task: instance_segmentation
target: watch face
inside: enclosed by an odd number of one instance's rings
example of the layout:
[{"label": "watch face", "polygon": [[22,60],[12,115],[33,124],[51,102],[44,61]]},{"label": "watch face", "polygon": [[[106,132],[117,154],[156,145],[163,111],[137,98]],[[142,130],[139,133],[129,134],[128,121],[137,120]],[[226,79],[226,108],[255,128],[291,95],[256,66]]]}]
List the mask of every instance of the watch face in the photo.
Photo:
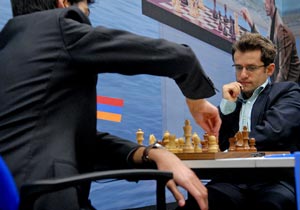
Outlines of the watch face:
[{"label": "watch face", "polygon": [[164,148],[161,144],[157,143],[156,142],[153,146],[153,148]]}]

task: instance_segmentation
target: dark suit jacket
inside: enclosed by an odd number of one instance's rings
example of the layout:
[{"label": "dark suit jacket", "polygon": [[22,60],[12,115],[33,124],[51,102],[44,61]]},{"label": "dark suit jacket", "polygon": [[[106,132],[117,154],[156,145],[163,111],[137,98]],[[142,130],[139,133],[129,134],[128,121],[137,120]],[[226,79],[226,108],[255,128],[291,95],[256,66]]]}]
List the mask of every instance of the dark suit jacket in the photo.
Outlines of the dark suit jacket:
[{"label": "dark suit jacket", "polygon": [[[8,21],[0,36],[0,153],[8,165],[19,187],[24,183],[43,178],[62,177],[94,170],[104,162],[116,168],[123,168],[128,167],[127,156],[136,148],[137,144],[103,133],[99,133],[96,138],[96,92],[97,74],[107,72],[127,75],[146,74],[169,77],[174,79],[185,96],[194,99],[210,97],[215,94],[214,86],[206,75],[191,49],[187,46],[173,43],[159,39],[155,40],[118,30],[113,30],[101,27],[92,28],[90,22],[84,14],[76,8],[70,8],[45,11],[16,17]],[[44,205],[52,209],[76,209],[78,203],[75,190],[67,197],[54,195],[56,198]],[[61,207],[54,206],[59,200]]]},{"label": "dark suit jacket", "polygon": [[[253,106],[251,117],[251,131],[249,135],[250,139],[252,137],[256,139],[256,146],[259,151],[293,151],[300,150],[300,88],[295,82],[281,82],[280,83],[268,84],[258,97]],[[228,139],[234,136],[239,129],[239,115],[242,103],[241,101],[237,101],[237,105],[236,109],[232,114],[224,115],[220,112],[222,123],[219,135],[219,139],[220,149],[223,150],[228,149],[229,145]]]}]

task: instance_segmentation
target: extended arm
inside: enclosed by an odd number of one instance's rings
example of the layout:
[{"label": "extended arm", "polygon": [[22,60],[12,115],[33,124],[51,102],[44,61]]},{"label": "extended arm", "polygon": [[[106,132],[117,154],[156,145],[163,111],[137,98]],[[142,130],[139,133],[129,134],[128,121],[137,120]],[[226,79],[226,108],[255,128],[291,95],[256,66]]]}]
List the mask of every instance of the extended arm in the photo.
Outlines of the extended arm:
[{"label": "extended arm", "polygon": [[[208,209],[207,190],[193,171],[189,168],[174,154],[164,149],[150,149],[149,154],[149,159],[155,163],[158,169],[173,172],[174,177],[167,185],[170,190],[173,194],[179,205],[181,206],[185,205],[185,199],[177,187],[178,185],[182,187],[195,197],[201,209]],[[133,168],[144,168],[150,166],[142,161],[142,157],[145,147],[121,138],[106,133],[98,132],[97,135],[97,149],[95,152],[96,155],[94,159],[98,161],[95,167],[99,166],[99,170],[108,169]],[[103,166],[108,166],[107,168],[103,168]],[[102,152],[101,148],[105,148]]]},{"label": "extended arm", "polygon": [[240,12],[244,19],[248,24],[252,33],[259,33],[259,32],[254,23],[249,12],[247,8],[243,7],[245,8],[242,8]]},{"label": "extended arm", "polygon": [[[121,30],[117,30],[101,27],[94,28],[88,24],[81,23],[85,19],[74,9],[68,10],[60,20],[60,26],[64,42],[66,49],[70,55],[71,62],[79,66],[84,65],[89,73],[93,74],[98,73],[117,73],[127,75],[145,74],[168,77],[174,79],[184,96],[190,99],[198,99],[210,97],[215,94],[215,89],[213,84],[203,70],[195,54],[189,46],[172,42],[162,39],[154,39],[138,35]],[[75,15],[80,16],[75,19]]]}]

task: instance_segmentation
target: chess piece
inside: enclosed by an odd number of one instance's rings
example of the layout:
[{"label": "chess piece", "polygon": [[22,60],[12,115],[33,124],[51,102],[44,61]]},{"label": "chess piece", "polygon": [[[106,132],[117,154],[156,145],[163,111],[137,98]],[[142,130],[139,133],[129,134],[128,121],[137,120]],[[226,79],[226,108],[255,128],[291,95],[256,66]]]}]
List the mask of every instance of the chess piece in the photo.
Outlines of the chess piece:
[{"label": "chess piece", "polygon": [[168,149],[167,147],[168,151],[169,151],[173,153],[177,153],[178,151],[177,146],[176,148],[176,143],[175,141],[176,137],[175,135],[171,135],[169,136],[169,140]]},{"label": "chess piece", "polygon": [[170,134],[169,131],[165,131],[164,136],[163,134],[162,145],[167,148],[168,148]]},{"label": "chess piece", "polygon": [[231,137],[230,139],[229,137],[229,147],[228,151],[231,152],[235,151],[236,149],[235,142],[236,144],[236,138],[235,137]]},{"label": "chess piece", "polygon": [[257,152],[257,148],[255,146],[255,138],[250,138],[249,143],[250,147],[249,151]]},{"label": "chess piece", "polygon": [[228,33],[226,25],[224,23],[223,31],[223,35],[226,36],[228,35]]},{"label": "chess piece", "polygon": [[222,11],[218,10],[218,19],[221,20],[222,20],[222,17],[221,12]]},{"label": "chess piece", "polygon": [[188,0],[181,0],[181,3],[187,6],[188,4]]},{"label": "chess piece", "polygon": [[219,146],[218,146],[216,137],[212,135],[211,134],[208,138],[208,152],[217,153],[219,150]]},{"label": "chess piece", "polygon": [[203,0],[198,0],[198,7],[199,9],[204,11],[205,9],[205,7],[203,3]]},{"label": "chess piece", "polygon": [[218,24],[218,29],[219,31],[223,31],[223,29],[222,20],[220,18]]},{"label": "chess piece", "polygon": [[229,31],[231,39],[234,41],[236,40],[235,31],[235,24],[233,18],[232,20],[232,16],[230,16],[230,27]]},{"label": "chess piece", "polygon": [[137,142],[139,145],[143,145],[144,135],[143,137],[144,133],[141,129],[137,129],[139,130],[136,132],[136,138]]},{"label": "chess piece", "polygon": [[234,28],[236,40],[238,40],[240,36],[239,28],[238,21],[238,13],[236,12],[234,12]]},{"label": "chess piece", "polygon": [[175,138],[175,144],[177,149],[177,153],[183,152],[182,151],[182,149],[180,149],[179,145],[180,147],[179,142],[179,138]]},{"label": "chess piece", "polygon": [[202,149],[203,152],[208,152],[208,135],[206,132],[203,137],[203,141],[201,141]]},{"label": "chess piece", "polygon": [[189,120],[185,120],[185,124],[183,128],[184,132],[185,144],[183,150],[184,153],[190,153],[194,152],[194,149],[191,143],[192,129],[192,125],[191,127],[190,122]]},{"label": "chess piece", "polygon": [[234,25],[233,21],[234,22],[231,15],[229,17],[229,25],[230,23],[229,28],[229,34],[232,35],[230,34],[234,33],[233,23]]},{"label": "chess piece", "polygon": [[175,3],[174,8],[176,12],[181,13],[181,1],[179,0],[175,0]]},{"label": "chess piece", "polygon": [[177,0],[172,0],[171,2],[173,7],[175,7],[176,1]]},{"label": "chess piece", "polygon": [[244,142],[242,133],[238,131],[235,136],[236,140],[236,151],[243,151],[244,149]]},{"label": "chess piece", "polygon": [[152,134],[150,134],[149,139],[149,145],[153,144],[157,141],[154,135]]},{"label": "chess piece", "polygon": [[242,132],[243,138],[243,142],[244,150],[247,151],[250,149],[249,144],[249,132],[247,126],[243,126],[243,130]]},{"label": "chess piece", "polygon": [[200,148],[199,145],[201,141],[201,140],[195,131],[193,135],[192,134],[192,139],[194,147],[194,152],[199,152],[197,153],[202,152],[201,146]]},{"label": "chess piece", "polygon": [[179,139],[178,137],[178,152],[183,152],[184,145],[185,143],[184,138],[180,137]]},{"label": "chess piece", "polygon": [[216,9],[216,0],[213,0],[213,6],[214,4],[213,8],[212,15],[214,19],[218,19],[218,15]]},{"label": "chess piece", "polygon": [[228,5],[224,4],[224,15],[223,19],[224,23],[228,23],[227,10],[227,6]]},{"label": "chess piece", "polygon": [[199,16],[200,15],[198,9],[197,3],[196,0],[189,0],[189,7],[190,9],[189,14],[193,17],[195,18]]}]

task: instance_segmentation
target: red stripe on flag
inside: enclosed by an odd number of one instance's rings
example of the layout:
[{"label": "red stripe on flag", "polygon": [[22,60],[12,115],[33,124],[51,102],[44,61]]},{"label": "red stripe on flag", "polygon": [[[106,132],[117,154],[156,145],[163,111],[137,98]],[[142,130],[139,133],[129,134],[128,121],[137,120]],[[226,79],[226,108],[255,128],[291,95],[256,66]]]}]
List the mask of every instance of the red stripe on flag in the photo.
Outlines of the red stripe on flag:
[{"label": "red stripe on flag", "polygon": [[123,99],[115,98],[108,97],[102,96],[97,96],[97,103],[101,104],[105,104],[115,106],[124,106],[124,101]]}]

